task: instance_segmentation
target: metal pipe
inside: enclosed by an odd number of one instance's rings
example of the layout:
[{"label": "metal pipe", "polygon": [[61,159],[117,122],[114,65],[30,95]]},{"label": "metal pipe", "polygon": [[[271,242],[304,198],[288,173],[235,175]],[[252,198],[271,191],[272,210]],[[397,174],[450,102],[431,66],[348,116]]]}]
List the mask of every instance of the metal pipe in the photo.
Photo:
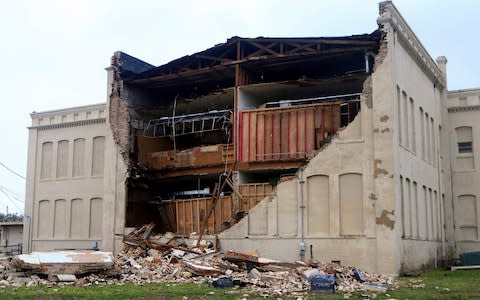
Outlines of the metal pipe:
[{"label": "metal pipe", "polygon": [[304,190],[303,192],[305,182],[303,178],[303,168],[302,168],[298,171],[300,171],[300,178],[299,180],[300,188],[301,206],[300,204],[301,214],[301,241],[299,249],[300,251],[300,260],[303,261],[305,257],[305,249],[304,228],[304,212],[305,208],[304,199]]},{"label": "metal pipe", "polygon": [[175,118],[176,108],[178,93],[175,97],[174,101],[173,112],[172,122],[173,136],[174,155],[174,161],[176,158],[176,148],[175,127]]},{"label": "metal pipe", "polygon": [[288,99],[270,102],[265,103],[265,106],[276,104],[285,104],[292,103],[305,102],[319,100],[332,100],[340,98],[351,97],[359,96],[362,94],[360,93],[352,93],[350,94],[335,95],[331,96],[317,97],[310,98],[298,99],[292,100],[294,99]]},{"label": "metal pipe", "polygon": [[[25,218],[28,219],[28,235],[27,233],[28,238],[27,239],[26,252],[29,253],[31,252],[31,244],[32,240],[31,233],[32,229],[31,231],[32,225],[31,227],[32,220],[31,222],[31,217],[27,215]],[[20,252],[19,254],[21,254]]]}]

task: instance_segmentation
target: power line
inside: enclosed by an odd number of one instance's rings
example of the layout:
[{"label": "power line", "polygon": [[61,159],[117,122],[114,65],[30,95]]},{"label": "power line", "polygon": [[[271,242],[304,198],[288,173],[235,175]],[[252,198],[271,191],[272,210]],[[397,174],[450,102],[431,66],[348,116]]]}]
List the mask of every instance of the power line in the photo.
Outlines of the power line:
[{"label": "power line", "polygon": [[22,211],[22,209],[13,201],[12,200],[11,196],[2,189],[0,189],[0,193],[4,194],[8,199],[9,201],[10,199],[11,205],[12,203],[14,207],[18,209],[18,211]]},{"label": "power line", "polygon": [[10,172],[21,178],[25,180],[26,178],[18,173],[14,171],[1,162],[0,161],[0,166],[1,166]]},{"label": "power line", "polygon": [[23,204],[24,204],[24,200],[19,199],[16,193],[10,190],[6,187],[2,185],[0,185],[0,190],[1,190],[9,194],[12,198],[13,199]]}]

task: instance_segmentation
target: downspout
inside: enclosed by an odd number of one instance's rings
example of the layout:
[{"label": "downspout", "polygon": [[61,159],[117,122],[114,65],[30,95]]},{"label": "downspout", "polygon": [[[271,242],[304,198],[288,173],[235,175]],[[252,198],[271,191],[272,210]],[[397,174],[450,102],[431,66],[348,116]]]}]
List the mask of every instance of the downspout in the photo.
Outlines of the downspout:
[{"label": "downspout", "polygon": [[27,240],[28,244],[26,245],[26,249],[27,253],[31,253],[32,234],[32,218],[29,216],[25,216],[28,220],[28,242]]},{"label": "downspout", "polygon": [[303,168],[301,168],[300,171],[300,176],[299,180],[300,188],[300,192],[301,202],[300,206],[301,212],[301,242],[299,246],[300,261],[304,261],[305,255],[305,248],[304,227],[304,212],[305,208],[304,199],[304,186],[305,182],[303,178]]}]

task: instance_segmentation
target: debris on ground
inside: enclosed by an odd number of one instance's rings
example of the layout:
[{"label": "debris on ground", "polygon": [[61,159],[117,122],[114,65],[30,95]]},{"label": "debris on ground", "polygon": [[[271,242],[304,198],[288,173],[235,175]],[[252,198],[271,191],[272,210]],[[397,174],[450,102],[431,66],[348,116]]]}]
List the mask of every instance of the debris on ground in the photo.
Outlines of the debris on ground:
[{"label": "debris on ground", "polygon": [[[396,282],[394,278],[371,273],[363,272],[357,268],[341,265],[340,262],[324,263],[312,260],[304,262],[287,263],[263,257],[258,252],[246,253],[231,250],[224,253],[219,252],[218,240],[214,243],[202,240],[192,242],[188,239],[169,233],[161,235],[153,235],[153,224],[147,224],[123,236],[124,248],[113,260],[108,269],[105,263],[108,259],[90,262],[87,269],[84,265],[80,270],[89,272],[80,272],[65,261],[68,256],[66,251],[52,251],[49,256],[37,256],[39,264],[27,263],[26,258],[33,258],[34,252],[29,256],[21,255],[14,257],[9,264],[5,261],[0,261],[0,288],[7,286],[72,285],[83,286],[107,284],[122,285],[126,283],[140,284],[161,282],[210,284],[215,287],[222,288],[248,289],[244,291],[266,297],[286,297],[304,298],[309,292],[331,292],[338,291],[347,295],[353,292],[384,292]],[[63,257],[57,264],[43,265],[45,257]],[[105,252],[95,251],[100,255]]]},{"label": "debris on ground", "polygon": [[33,252],[30,254],[23,254],[15,256],[10,263],[13,268],[25,270],[32,272],[44,274],[81,274],[111,269],[113,266],[113,258],[112,253],[108,252],[95,251],[91,250],[77,251],[61,251],[39,252]]}]

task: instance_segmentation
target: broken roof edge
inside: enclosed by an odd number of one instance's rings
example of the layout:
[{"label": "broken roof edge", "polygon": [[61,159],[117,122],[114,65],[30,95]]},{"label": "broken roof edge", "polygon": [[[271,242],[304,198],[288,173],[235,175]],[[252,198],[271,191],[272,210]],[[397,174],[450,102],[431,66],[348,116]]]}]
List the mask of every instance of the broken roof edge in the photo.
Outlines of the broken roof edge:
[{"label": "broken roof edge", "polygon": [[366,33],[349,35],[339,36],[328,36],[306,37],[265,37],[261,36],[253,38],[245,37],[234,36],[228,39],[226,43],[222,43],[218,44],[213,47],[206,49],[206,50],[238,41],[298,41],[307,40],[311,41],[320,40],[349,40],[364,39],[370,37],[375,37],[378,31],[377,29],[370,33]]},{"label": "broken roof edge", "polygon": [[339,36],[313,37],[268,37],[246,38],[235,36],[230,38],[224,43],[220,43],[208,48],[189,55],[186,55],[140,73],[131,74],[122,74],[122,77],[127,81],[146,78],[155,76],[158,71],[183,62],[189,59],[193,59],[209,53],[216,50],[230,46],[238,42],[244,41],[249,42],[278,42],[282,41],[287,42],[301,42],[311,41],[309,42],[322,41],[352,41],[352,42],[360,40],[368,42],[368,41],[377,42],[380,40],[380,31],[376,29],[370,33],[357,34],[353,35]]},{"label": "broken roof edge", "polygon": [[115,51],[112,57],[110,68],[106,68],[107,70],[112,67],[117,67],[122,75],[123,76],[129,76],[133,74],[139,74],[155,68],[155,66],[133,56],[121,51]]},{"label": "broken roof edge", "polygon": [[446,88],[446,81],[444,76],[436,61],[432,57],[421,42],[400,12],[393,3],[394,2],[389,0],[387,1],[383,1],[379,3],[379,16],[377,19],[378,26],[389,24],[397,33],[404,45],[408,46],[408,50],[425,71],[429,73],[434,78],[434,82],[439,83],[442,88]]},{"label": "broken roof edge", "polygon": [[475,87],[477,88],[460,89],[454,90],[449,90],[447,95],[448,97],[453,96],[457,96],[460,94],[479,94],[480,92],[480,87]]}]

